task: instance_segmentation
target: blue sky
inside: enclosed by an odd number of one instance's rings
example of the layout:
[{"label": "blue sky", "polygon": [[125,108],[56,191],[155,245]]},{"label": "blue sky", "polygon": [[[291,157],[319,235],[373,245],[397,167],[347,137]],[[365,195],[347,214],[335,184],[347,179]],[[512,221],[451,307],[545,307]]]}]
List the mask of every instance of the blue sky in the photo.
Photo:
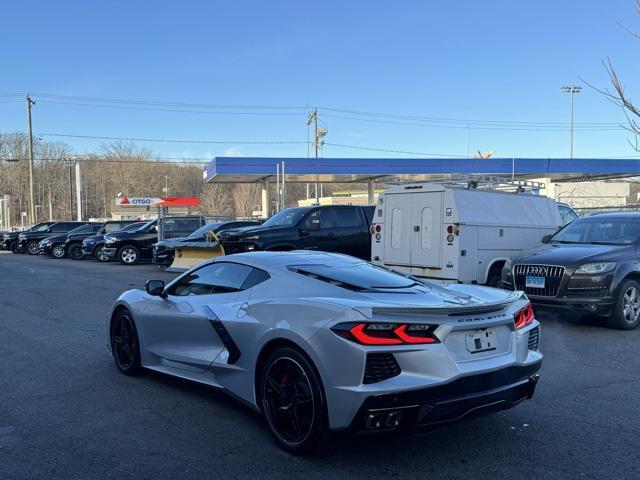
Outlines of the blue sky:
[{"label": "blue sky", "polygon": [[[192,107],[128,104],[129,109],[114,108],[115,103],[54,98],[42,94],[146,101],[224,105],[320,107],[320,121],[329,131],[327,143],[417,152],[466,155],[468,119],[470,151],[491,149],[495,156],[565,157],[568,153],[569,98],[559,90],[563,84],[580,82],[580,77],[600,86],[607,86],[607,77],[600,60],[611,55],[633,99],[637,91],[639,42],[623,30],[617,22],[640,29],[640,16],[635,15],[632,0],[444,1],[235,1],[10,2],[3,5],[0,38],[2,57],[0,95],[21,94],[0,97],[0,133],[25,130],[25,103],[16,103],[29,91],[38,103],[34,109],[34,132],[97,136],[230,141],[226,144],[150,143],[138,142],[165,156],[209,157],[214,155],[307,156],[306,145],[246,145],[238,141],[306,141],[305,108],[269,110],[207,107],[194,114]],[[584,124],[575,133],[575,156],[627,156],[636,153],[627,145],[628,134],[620,130],[584,130]],[[575,99],[575,123],[624,123],[624,115],[598,93],[586,87]],[[500,130],[470,121],[535,122],[552,125],[559,131]],[[325,108],[464,120],[460,122],[425,121],[369,116],[333,111]],[[327,146],[324,156],[411,156]],[[82,152],[98,148],[104,139],[59,138]]]}]

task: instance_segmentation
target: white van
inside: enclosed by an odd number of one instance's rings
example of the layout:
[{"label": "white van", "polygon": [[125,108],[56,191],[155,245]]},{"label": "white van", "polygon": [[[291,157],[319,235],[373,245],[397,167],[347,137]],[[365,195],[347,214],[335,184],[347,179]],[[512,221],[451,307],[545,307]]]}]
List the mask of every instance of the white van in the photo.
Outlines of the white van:
[{"label": "white van", "polygon": [[422,183],[399,185],[389,189],[379,196],[371,227],[373,263],[415,276],[438,280],[444,283],[459,282],[498,285],[502,267],[507,259],[539,245],[544,236],[553,233],[563,224],[557,203],[552,199],[518,188],[516,193],[493,189],[471,188],[478,185],[472,181],[469,186],[439,183]]}]

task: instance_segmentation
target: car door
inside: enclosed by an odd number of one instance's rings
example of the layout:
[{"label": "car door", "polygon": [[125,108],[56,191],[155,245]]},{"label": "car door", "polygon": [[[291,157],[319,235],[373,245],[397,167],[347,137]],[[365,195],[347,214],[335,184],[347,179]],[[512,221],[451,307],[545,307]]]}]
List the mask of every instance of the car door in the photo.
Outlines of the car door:
[{"label": "car door", "polygon": [[205,372],[225,347],[215,328],[215,320],[235,319],[240,306],[248,297],[248,293],[242,290],[242,285],[251,272],[253,267],[229,262],[216,262],[204,266],[190,273],[168,288],[166,298],[150,296],[142,314],[142,333],[146,351],[157,357],[149,359],[151,363],[157,363],[162,366],[198,373]]},{"label": "car door", "polygon": [[370,253],[371,249],[370,244],[370,234],[367,227],[360,207],[352,206],[335,207],[336,221],[335,233],[336,232],[338,246],[336,251],[342,253],[365,259],[370,260]]},{"label": "car door", "polygon": [[157,223],[150,226],[138,240],[141,249],[142,257],[146,258],[150,257],[152,250],[153,246],[158,240],[158,227]]}]

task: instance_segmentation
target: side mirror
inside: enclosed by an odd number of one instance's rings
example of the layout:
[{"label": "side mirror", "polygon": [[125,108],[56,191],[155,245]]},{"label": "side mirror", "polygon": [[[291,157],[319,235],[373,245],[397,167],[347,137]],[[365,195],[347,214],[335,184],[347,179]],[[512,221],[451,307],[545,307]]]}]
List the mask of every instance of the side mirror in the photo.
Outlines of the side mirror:
[{"label": "side mirror", "polygon": [[552,236],[551,234],[546,234],[548,235],[544,235],[541,240],[542,243],[548,243]]},{"label": "side mirror", "polygon": [[321,226],[320,224],[320,220],[319,219],[316,219],[312,220],[308,228],[310,229],[308,230],[319,230]]},{"label": "side mirror", "polygon": [[148,280],[145,284],[145,289],[148,294],[152,296],[158,296],[164,298],[167,296],[164,292],[165,285],[164,281],[160,280]]}]

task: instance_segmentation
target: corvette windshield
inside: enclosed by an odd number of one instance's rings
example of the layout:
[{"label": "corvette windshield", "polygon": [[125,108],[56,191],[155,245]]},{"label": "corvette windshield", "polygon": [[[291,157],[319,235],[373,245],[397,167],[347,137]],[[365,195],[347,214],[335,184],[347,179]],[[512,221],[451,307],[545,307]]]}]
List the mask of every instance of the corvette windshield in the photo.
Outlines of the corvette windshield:
[{"label": "corvette windshield", "polygon": [[556,243],[579,244],[600,244],[619,245],[632,244],[636,242],[640,239],[640,219],[634,218],[605,218],[600,219],[596,218],[587,218],[575,220],[553,236],[550,241]]},{"label": "corvette windshield", "polygon": [[350,264],[346,266],[326,265],[304,265],[293,267],[295,271],[320,280],[339,285],[346,285],[363,289],[394,289],[407,288],[419,285],[419,283],[410,278],[365,262],[357,264]]},{"label": "corvette windshield", "polygon": [[262,225],[266,227],[288,226],[292,226],[298,223],[299,220],[303,217],[305,213],[310,210],[307,208],[292,208],[283,210],[275,214],[263,223]]}]

